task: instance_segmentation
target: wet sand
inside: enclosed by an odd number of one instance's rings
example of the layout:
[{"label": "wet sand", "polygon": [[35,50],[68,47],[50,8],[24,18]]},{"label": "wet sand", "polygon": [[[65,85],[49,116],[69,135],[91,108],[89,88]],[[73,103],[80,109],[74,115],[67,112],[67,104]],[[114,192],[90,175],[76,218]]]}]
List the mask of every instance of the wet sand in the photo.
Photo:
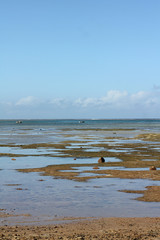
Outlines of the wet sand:
[{"label": "wet sand", "polygon": [[103,239],[110,240],[152,240],[152,239],[156,240],[160,239],[160,218],[100,218],[102,219],[89,220],[85,221],[73,222],[69,224],[50,225],[42,226],[15,226],[11,227],[7,226],[0,227],[0,239],[24,240],[49,239],[56,240],[60,239],[65,240],[93,240],[97,239],[99,240]]}]

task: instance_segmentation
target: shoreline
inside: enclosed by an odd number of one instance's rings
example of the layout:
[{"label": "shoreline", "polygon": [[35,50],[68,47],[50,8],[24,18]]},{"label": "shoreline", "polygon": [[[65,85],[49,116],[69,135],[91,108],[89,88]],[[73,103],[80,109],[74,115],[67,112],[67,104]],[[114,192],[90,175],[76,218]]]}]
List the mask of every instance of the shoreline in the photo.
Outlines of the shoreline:
[{"label": "shoreline", "polygon": [[98,239],[98,240],[102,239],[127,240],[127,239],[134,240],[141,240],[145,239],[152,240],[152,239],[156,240],[160,239],[160,217],[152,218],[144,217],[146,218],[102,218],[91,220],[76,221],[71,223],[59,224],[50,224],[38,226],[17,226],[19,225],[11,226],[0,226],[0,239],[4,240],[5,239],[29,240],[50,239],[59,240],[57,239],[68,240],[85,240]]}]

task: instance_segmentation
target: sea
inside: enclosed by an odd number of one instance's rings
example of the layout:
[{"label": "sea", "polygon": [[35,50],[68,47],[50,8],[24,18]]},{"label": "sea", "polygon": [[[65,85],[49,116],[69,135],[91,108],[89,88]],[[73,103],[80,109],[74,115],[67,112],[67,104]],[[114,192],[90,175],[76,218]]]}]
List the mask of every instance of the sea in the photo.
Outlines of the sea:
[{"label": "sea", "polygon": [[[36,129],[41,127],[46,128],[51,128],[56,129],[68,127],[72,129],[73,128],[79,127],[84,128],[93,128],[121,129],[127,128],[128,129],[132,128],[130,129],[136,128],[134,129],[149,130],[147,129],[156,130],[160,130],[160,119],[33,119],[30,120],[26,119],[20,119],[16,120],[0,120],[0,127],[2,130],[7,128],[8,126],[8,129],[28,127],[32,127]],[[20,122],[24,124],[16,124]]]},{"label": "sea", "polygon": [[[74,164],[75,162],[72,156],[68,157],[62,156],[60,150],[47,148],[25,149],[19,147],[20,145],[44,143],[61,143],[65,141],[73,142],[72,147],[84,145],[86,150],[97,151],[99,149],[91,149],[90,144],[106,142],[108,137],[117,136],[117,143],[119,137],[131,138],[142,133],[160,133],[160,119],[52,119],[14,119],[10,120],[0,120],[0,212],[10,213],[9,217],[0,217],[0,225],[31,224],[61,223],[65,219],[87,218],[108,217],[160,217],[160,203],[150,202],[141,202],[134,199],[141,194],[131,194],[120,192],[119,190],[129,189],[132,190],[143,190],[148,186],[155,185],[159,186],[160,182],[143,179],[136,179],[96,178],[85,182],[81,182],[65,179],[55,178],[52,176],[43,176],[38,172],[23,173],[18,171],[18,169],[37,168],[58,164]],[[98,158],[80,158],[78,163],[96,163]],[[111,158],[107,161],[119,161]],[[80,174],[83,176],[83,168]],[[78,140],[81,144],[77,145]]]}]

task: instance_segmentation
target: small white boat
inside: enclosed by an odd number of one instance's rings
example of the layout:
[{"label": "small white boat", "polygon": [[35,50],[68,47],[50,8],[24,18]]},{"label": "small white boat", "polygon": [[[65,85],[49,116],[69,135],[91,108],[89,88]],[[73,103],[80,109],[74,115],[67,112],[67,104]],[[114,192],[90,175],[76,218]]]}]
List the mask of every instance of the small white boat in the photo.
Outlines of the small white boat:
[{"label": "small white boat", "polygon": [[15,124],[21,124],[23,122],[19,120],[15,122],[17,123]]},{"label": "small white boat", "polygon": [[86,121],[83,120],[79,121],[79,123],[86,123],[84,122]]}]

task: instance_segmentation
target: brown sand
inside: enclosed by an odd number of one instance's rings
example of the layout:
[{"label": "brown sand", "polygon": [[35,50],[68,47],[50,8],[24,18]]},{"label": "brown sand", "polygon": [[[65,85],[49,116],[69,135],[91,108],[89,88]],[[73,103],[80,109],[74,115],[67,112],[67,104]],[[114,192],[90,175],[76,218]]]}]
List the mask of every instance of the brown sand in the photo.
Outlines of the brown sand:
[{"label": "brown sand", "polygon": [[156,240],[160,239],[160,218],[102,218],[97,220],[87,221],[83,221],[66,224],[58,225],[36,226],[15,226],[11,227],[7,226],[0,227],[0,239],[23,240],[53,239],[58,240],[56,239],[69,240],[92,240],[99,239],[97,240],[105,239],[110,240],[114,239],[119,240],[152,240],[152,239]]}]

